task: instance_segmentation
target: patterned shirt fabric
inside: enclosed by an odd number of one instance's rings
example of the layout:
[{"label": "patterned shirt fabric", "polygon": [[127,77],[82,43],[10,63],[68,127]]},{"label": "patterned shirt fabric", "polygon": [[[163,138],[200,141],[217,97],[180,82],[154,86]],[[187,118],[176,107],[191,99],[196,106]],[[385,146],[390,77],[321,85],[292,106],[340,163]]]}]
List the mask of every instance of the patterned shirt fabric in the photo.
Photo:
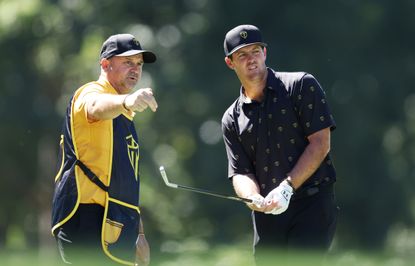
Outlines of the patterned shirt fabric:
[{"label": "patterned shirt fabric", "polygon": [[[239,97],[226,111],[222,119],[222,130],[228,158],[228,176],[231,177],[237,174],[253,174],[260,188],[261,195],[265,196],[281,182],[293,168],[308,144],[307,136],[326,128],[335,129],[336,125],[326,100],[325,94],[319,83],[312,75],[302,72],[276,72],[268,67],[268,75],[262,103],[245,98],[243,86]],[[310,187],[323,183],[328,184],[336,181],[336,173],[329,154],[327,155],[315,173],[297,190],[297,194]]]}]

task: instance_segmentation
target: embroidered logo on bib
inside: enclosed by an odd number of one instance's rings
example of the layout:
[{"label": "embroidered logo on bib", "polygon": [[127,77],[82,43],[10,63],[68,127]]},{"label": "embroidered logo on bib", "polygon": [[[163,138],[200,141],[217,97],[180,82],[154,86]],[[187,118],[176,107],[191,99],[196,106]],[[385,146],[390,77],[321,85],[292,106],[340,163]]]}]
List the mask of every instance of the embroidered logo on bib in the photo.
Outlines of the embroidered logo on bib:
[{"label": "embroidered logo on bib", "polygon": [[138,176],[138,171],[139,151],[139,146],[137,142],[135,140],[132,135],[130,135],[126,137],[128,151],[128,155],[132,168],[133,168],[136,180],[137,180]]}]

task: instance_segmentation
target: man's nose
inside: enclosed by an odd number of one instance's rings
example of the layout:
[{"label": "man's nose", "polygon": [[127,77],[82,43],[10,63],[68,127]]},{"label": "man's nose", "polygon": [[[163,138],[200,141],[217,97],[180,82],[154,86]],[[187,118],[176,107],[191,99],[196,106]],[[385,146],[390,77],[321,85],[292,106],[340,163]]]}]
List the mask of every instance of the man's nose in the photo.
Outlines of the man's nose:
[{"label": "man's nose", "polygon": [[248,61],[249,63],[253,62],[255,57],[254,56],[252,53],[248,53],[247,55]]},{"label": "man's nose", "polygon": [[141,70],[141,65],[137,65],[139,64],[135,65],[130,69],[135,72],[139,72],[140,68]]}]

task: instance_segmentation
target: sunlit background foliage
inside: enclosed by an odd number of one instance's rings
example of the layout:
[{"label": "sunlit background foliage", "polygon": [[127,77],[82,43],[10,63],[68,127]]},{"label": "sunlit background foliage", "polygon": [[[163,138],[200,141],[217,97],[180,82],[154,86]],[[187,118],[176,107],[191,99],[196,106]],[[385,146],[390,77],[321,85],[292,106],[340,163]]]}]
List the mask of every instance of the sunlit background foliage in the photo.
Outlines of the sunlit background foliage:
[{"label": "sunlit background foliage", "polygon": [[312,73],[320,82],[325,90],[337,123],[337,129],[332,136],[332,152],[338,173],[337,194],[341,211],[332,253],[353,266],[354,250],[388,254],[390,265],[402,265],[415,259],[409,255],[415,248],[415,92],[414,88],[415,78],[415,2],[410,0],[387,1],[363,0],[306,1],[166,0],[143,1],[139,0],[0,0],[0,134],[0,262],[7,252],[31,252],[35,254],[55,254],[55,245],[50,233],[50,211],[59,135],[64,112],[71,94],[82,84],[97,78],[99,74],[99,52],[102,42],[111,34],[126,32],[136,35],[144,47],[157,52],[157,63],[145,65],[140,87],[153,87],[159,106],[159,111],[138,113],[135,119],[140,138],[141,203],[146,232],[154,254],[176,257],[188,256],[176,265],[185,265],[191,253],[215,251],[216,265],[242,265],[236,262],[220,262],[238,249],[249,253],[252,233],[249,211],[241,204],[171,189],[164,186],[158,172],[159,165],[164,165],[171,180],[177,183],[208,189],[227,194],[234,193],[227,177],[227,164],[220,128],[220,122],[223,112],[239,94],[239,86],[235,74],[224,65],[223,40],[226,31],[239,24],[248,23],[259,26],[268,45],[268,65],[279,71],[306,71]]}]

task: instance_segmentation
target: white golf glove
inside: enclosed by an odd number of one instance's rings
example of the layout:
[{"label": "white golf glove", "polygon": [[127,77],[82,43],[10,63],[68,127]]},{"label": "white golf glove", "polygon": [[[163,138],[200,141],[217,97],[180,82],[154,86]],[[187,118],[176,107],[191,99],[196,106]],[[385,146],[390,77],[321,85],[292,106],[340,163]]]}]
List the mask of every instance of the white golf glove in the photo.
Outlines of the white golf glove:
[{"label": "white golf glove", "polygon": [[264,213],[269,214],[277,215],[286,211],[288,208],[291,197],[293,194],[293,189],[286,179],[285,180],[281,182],[279,186],[272,190],[265,198],[265,203],[270,205],[273,201],[279,205],[275,208],[270,211]]},{"label": "white golf glove", "polygon": [[247,198],[251,200],[252,200],[252,204],[253,204],[258,208],[262,208],[265,204],[265,200],[261,195],[257,194],[253,195],[252,195],[248,197]]}]

